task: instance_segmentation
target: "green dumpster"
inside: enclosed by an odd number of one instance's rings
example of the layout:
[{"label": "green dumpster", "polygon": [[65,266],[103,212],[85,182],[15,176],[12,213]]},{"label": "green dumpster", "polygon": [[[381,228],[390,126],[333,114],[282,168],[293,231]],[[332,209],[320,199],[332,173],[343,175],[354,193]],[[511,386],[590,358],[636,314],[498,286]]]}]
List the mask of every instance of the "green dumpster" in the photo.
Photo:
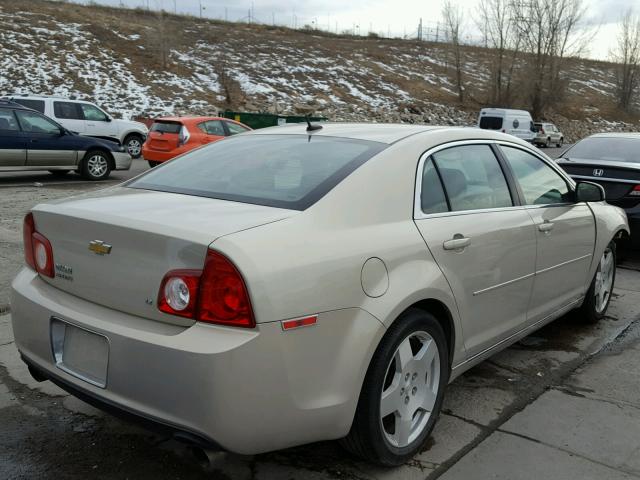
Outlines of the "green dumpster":
[{"label": "green dumpster", "polygon": [[[219,116],[222,117],[232,119],[242,123],[254,129],[257,129],[281,125],[288,123],[301,123],[306,122],[306,116],[291,116],[263,113],[238,112],[226,110],[228,111],[219,112]],[[327,121],[328,119],[324,117],[309,117],[310,121],[316,122],[323,121]]]}]

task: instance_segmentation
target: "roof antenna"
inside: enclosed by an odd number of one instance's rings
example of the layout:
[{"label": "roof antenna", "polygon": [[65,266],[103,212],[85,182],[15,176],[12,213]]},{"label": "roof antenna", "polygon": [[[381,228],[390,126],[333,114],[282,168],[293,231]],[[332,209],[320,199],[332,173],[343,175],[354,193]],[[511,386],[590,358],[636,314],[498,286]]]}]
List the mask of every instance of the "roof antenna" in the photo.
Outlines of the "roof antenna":
[{"label": "roof antenna", "polygon": [[306,121],[308,125],[306,131],[309,132],[320,130],[323,128],[321,125],[315,125],[311,123],[309,114],[308,113],[305,117]]}]

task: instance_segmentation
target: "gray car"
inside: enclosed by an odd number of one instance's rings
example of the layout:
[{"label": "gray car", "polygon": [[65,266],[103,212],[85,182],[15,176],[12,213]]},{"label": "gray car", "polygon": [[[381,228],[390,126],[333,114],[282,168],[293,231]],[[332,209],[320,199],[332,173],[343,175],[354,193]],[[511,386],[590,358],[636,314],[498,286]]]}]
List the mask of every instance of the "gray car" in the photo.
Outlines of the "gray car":
[{"label": "gray car", "polygon": [[182,440],[249,455],[324,440],[339,439],[354,454],[384,465],[401,465],[421,449],[438,418],[447,384],[469,368],[567,312],[578,308],[583,321],[596,322],[606,314],[615,280],[615,237],[629,231],[624,211],[605,203],[599,185],[575,181],[529,144],[510,135],[475,129],[373,124],[330,124],[307,127],[296,125],[241,134],[185,154],[117,187],[36,206],[24,219],[26,265],[12,283],[12,319],[16,345],[36,380],[50,380],[90,403],[159,424]]},{"label": "gray car", "polygon": [[537,122],[533,124],[537,135],[534,138],[533,143],[539,146],[543,146],[549,148],[554,145],[559,148],[564,144],[564,135],[553,123],[545,123]]}]

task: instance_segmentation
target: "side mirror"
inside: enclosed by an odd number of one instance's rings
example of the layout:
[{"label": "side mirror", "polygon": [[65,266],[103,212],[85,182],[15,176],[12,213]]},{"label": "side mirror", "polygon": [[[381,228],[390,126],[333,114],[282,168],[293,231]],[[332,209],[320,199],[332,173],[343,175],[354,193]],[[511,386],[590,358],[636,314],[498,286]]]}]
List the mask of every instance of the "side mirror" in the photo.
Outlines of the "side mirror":
[{"label": "side mirror", "polygon": [[576,183],[575,196],[577,202],[597,202],[605,200],[605,192],[602,186],[592,182],[582,181]]},{"label": "side mirror", "polygon": [[59,135],[62,136],[63,136],[67,134],[67,131],[64,127],[60,127],[59,131]]},{"label": "side mirror", "polygon": [[109,116],[106,116],[105,121],[107,122],[111,122],[112,120],[113,119]]}]

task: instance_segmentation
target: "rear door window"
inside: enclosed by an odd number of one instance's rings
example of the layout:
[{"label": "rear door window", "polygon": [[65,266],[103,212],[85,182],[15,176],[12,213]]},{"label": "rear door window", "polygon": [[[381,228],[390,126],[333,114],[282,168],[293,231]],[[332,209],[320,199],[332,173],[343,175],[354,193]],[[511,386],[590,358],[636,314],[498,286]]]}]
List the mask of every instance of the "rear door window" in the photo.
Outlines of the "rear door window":
[{"label": "rear door window", "polygon": [[221,136],[225,136],[225,131],[222,122],[219,120],[211,120],[203,122],[198,126],[204,131],[209,135]]},{"label": "rear door window", "polygon": [[8,109],[0,108],[0,131],[4,132],[19,131],[20,128],[14,115],[12,110]]},{"label": "rear door window", "polygon": [[161,121],[157,121],[152,124],[150,131],[153,132],[166,133],[179,134],[182,124],[178,122]]},{"label": "rear door window", "polygon": [[193,151],[143,175],[127,185],[128,187],[185,194],[289,209],[304,210],[316,202],[357,168],[388,145],[377,142],[318,136],[296,135],[251,135],[230,138]]},{"label": "rear door window", "polygon": [[452,211],[460,211],[495,208],[509,207],[513,205],[508,185],[499,163],[490,146],[486,145],[464,145],[466,146],[453,147],[442,150],[432,155],[434,161],[443,183],[448,201]]},{"label": "rear door window", "polygon": [[54,116],[59,119],[78,120],[83,120],[84,118],[82,111],[79,104],[74,102],[68,102],[54,101]]},{"label": "rear door window", "polygon": [[503,122],[503,117],[487,116],[483,116],[480,120],[480,128],[483,129],[498,130],[502,128]]}]

